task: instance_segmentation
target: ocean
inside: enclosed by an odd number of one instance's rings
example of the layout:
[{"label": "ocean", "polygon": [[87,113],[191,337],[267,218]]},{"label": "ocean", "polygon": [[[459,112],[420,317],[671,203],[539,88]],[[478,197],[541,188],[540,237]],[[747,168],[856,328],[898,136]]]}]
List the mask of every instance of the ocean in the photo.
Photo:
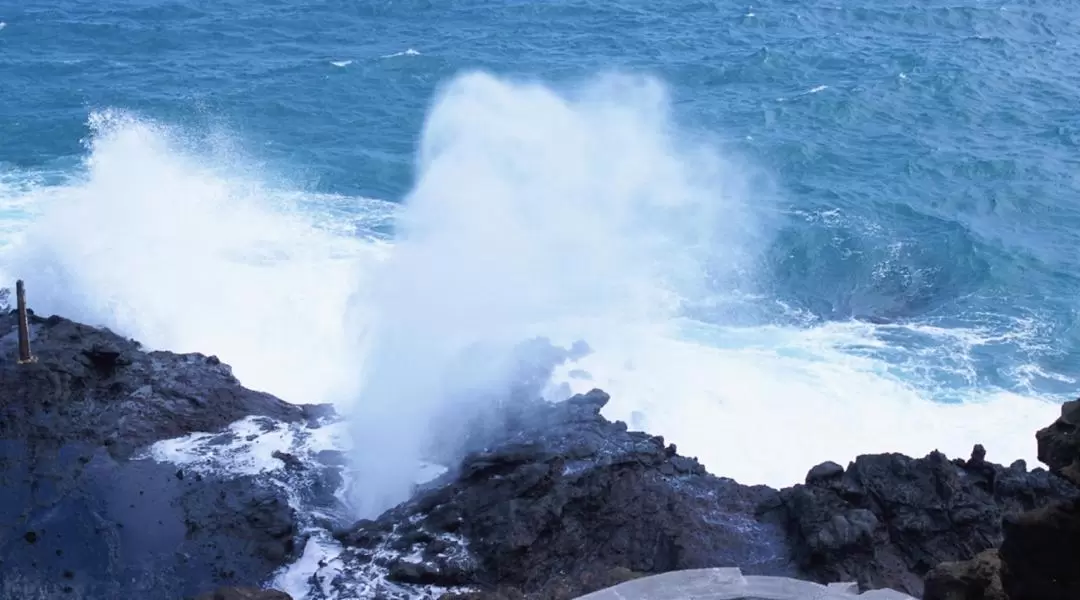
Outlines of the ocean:
[{"label": "ocean", "polygon": [[333,402],[363,423],[358,457],[391,451],[417,454],[442,421],[447,398],[497,392],[509,372],[497,355],[536,335],[564,345],[583,340],[591,352],[557,368],[545,392],[553,399],[599,386],[614,396],[604,413],[665,437],[717,473],[746,483],[795,484],[813,464],[885,451],[965,457],[980,442],[994,462],[1035,461],[1035,434],[1077,390],[1080,232],[1080,37],[1072,6],[1059,0],[836,3],[829,0],[619,2],[415,0],[290,2],[113,0],[0,2],[0,282],[25,279],[31,308],[110,327],[153,348],[218,355],[245,384],[295,402]]}]

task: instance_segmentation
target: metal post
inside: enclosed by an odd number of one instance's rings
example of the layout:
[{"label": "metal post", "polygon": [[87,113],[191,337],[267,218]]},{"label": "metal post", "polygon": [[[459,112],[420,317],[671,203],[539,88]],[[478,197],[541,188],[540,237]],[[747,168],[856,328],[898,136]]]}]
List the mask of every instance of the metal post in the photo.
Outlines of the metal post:
[{"label": "metal post", "polygon": [[28,324],[24,284],[22,280],[18,280],[16,284],[18,323],[19,364],[23,364],[33,362],[33,358],[30,351]]}]

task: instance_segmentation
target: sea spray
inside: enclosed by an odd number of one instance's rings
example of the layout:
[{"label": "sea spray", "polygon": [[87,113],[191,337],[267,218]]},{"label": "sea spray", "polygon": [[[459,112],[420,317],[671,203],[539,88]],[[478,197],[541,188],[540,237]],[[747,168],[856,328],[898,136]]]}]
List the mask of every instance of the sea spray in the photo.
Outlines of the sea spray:
[{"label": "sea spray", "polygon": [[60,185],[28,188],[14,200],[38,213],[0,263],[5,280],[25,278],[38,314],[59,314],[96,325],[104,325],[157,349],[215,354],[230,364],[248,387],[270,391],[296,403],[331,401],[356,362],[343,354],[350,345],[341,324],[348,298],[362,272],[357,265],[375,261],[380,247],[321,227],[316,215],[301,212],[293,196],[267,184],[241,152],[221,134],[185,131],[120,111],[103,111],[92,114],[84,167]]},{"label": "sea spray", "polygon": [[[584,339],[592,351],[558,366],[543,394],[553,400],[598,386],[613,395],[604,413],[677,443],[681,453],[698,456],[710,471],[745,482],[782,486],[801,481],[809,466],[827,460],[842,462],[861,453],[899,451],[918,456],[937,448],[952,456],[966,456],[974,443],[984,443],[991,461],[1036,460],[1033,432],[1055,418],[1058,398],[1002,390],[977,382],[943,385],[938,371],[953,372],[960,383],[1006,337],[1024,344],[1056,344],[1037,327],[946,328],[918,321],[889,323],[771,320],[776,270],[754,259],[769,240],[772,190],[761,191],[757,174],[674,123],[661,84],[645,79],[601,80],[561,91],[474,75],[452,82],[431,112],[421,144],[417,183],[408,201],[400,240],[386,241],[398,204],[371,199],[311,193],[245,156],[241,136],[167,124],[119,111],[93,112],[86,151],[78,168],[30,169],[0,164],[0,283],[26,279],[33,310],[105,325],[153,348],[217,354],[246,385],[297,402],[336,401],[341,412],[369,410],[368,437],[352,418],[361,458],[393,457],[377,436],[400,432],[406,453],[424,455],[459,432],[463,406],[472,411],[497,400],[517,373],[506,347],[544,335],[562,349]],[[435,390],[411,415],[401,405],[385,404],[385,426],[379,427],[378,403],[407,399],[393,383],[413,392]],[[387,494],[350,476],[356,490],[391,502],[402,486]],[[462,347],[484,348],[493,359],[470,366]],[[480,151],[490,138],[498,150]]]},{"label": "sea spray", "polygon": [[[360,297],[372,312],[367,351],[353,413],[357,438],[358,510],[368,517],[405,498],[427,444],[441,429],[459,427],[450,408],[464,402],[458,418],[475,415],[477,398],[498,397],[514,384],[516,344],[538,335],[553,335],[563,342],[589,339],[590,332],[663,323],[680,314],[682,301],[702,296],[704,286],[718,284],[721,275],[735,273],[746,253],[744,243],[756,229],[749,209],[736,193],[738,180],[717,153],[704,146],[685,144],[673,122],[665,89],[654,80],[611,76],[565,93],[537,84],[503,80],[474,72],[453,80],[438,97],[425,125],[420,143],[416,183],[399,218],[396,245],[374,278],[380,283]],[[461,360],[475,346],[485,349],[477,360]]]}]

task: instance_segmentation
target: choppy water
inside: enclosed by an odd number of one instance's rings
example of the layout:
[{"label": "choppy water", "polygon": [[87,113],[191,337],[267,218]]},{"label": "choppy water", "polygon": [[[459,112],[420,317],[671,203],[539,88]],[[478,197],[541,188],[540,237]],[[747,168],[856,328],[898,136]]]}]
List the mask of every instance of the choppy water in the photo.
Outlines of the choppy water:
[{"label": "choppy water", "polygon": [[600,385],[615,395],[609,414],[663,434],[719,472],[746,482],[792,483],[816,462],[884,450],[964,454],[974,442],[986,443],[992,459],[1034,458],[1034,430],[1050,421],[1080,375],[1078,309],[1080,93],[1080,32],[1067,2],[799,2],[340,2],[6,1],[0,8],[0,266],[4,279],[26,278],[33,306],[109,325],[153,346],[219,354],[246,383],[296,401],[334,401],[361,411],[374,447],[416,452],[447,387],[491,388],[504,374],[495,363],[461,372],[459,350],[469,343],[510,344],[534,333],[587,341],[595,352],[558,374],[575,390]]}]

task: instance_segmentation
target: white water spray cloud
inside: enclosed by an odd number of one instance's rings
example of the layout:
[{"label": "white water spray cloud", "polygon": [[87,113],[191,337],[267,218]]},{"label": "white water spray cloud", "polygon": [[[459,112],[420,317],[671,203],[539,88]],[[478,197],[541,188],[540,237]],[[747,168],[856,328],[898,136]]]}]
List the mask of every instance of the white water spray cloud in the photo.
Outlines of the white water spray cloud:
[{"label": "white water spray cloud", "polygon": [[[467,74],[452,81],[437,99],[425,125],[420,146],[417,180],[400,216],[398,242],[376,279],[380,283],[360,300],[375,312],[356,410],[358,462],[367,497],[357,499],[362,512],[369,515],[403,499],[413,478],[411,470],[434,431],[445,426],[446,405],[507,389],[512,346],[534,335],[556,336],[563,341],[589,337],[591,331],[661,324],[679,313],[681,302],[701,296],[706,285],[717,285],[715,263],[724,260],[728,273],[735,273],[754,225],[735,172],[710,147],[688,144],[673,123],[665,89],[652,79],[605,77],[564,95],[542,85],[501,80],[484,74]],[[462,363],[461,352],[475,343],[490,349],[484,360]]]}]

